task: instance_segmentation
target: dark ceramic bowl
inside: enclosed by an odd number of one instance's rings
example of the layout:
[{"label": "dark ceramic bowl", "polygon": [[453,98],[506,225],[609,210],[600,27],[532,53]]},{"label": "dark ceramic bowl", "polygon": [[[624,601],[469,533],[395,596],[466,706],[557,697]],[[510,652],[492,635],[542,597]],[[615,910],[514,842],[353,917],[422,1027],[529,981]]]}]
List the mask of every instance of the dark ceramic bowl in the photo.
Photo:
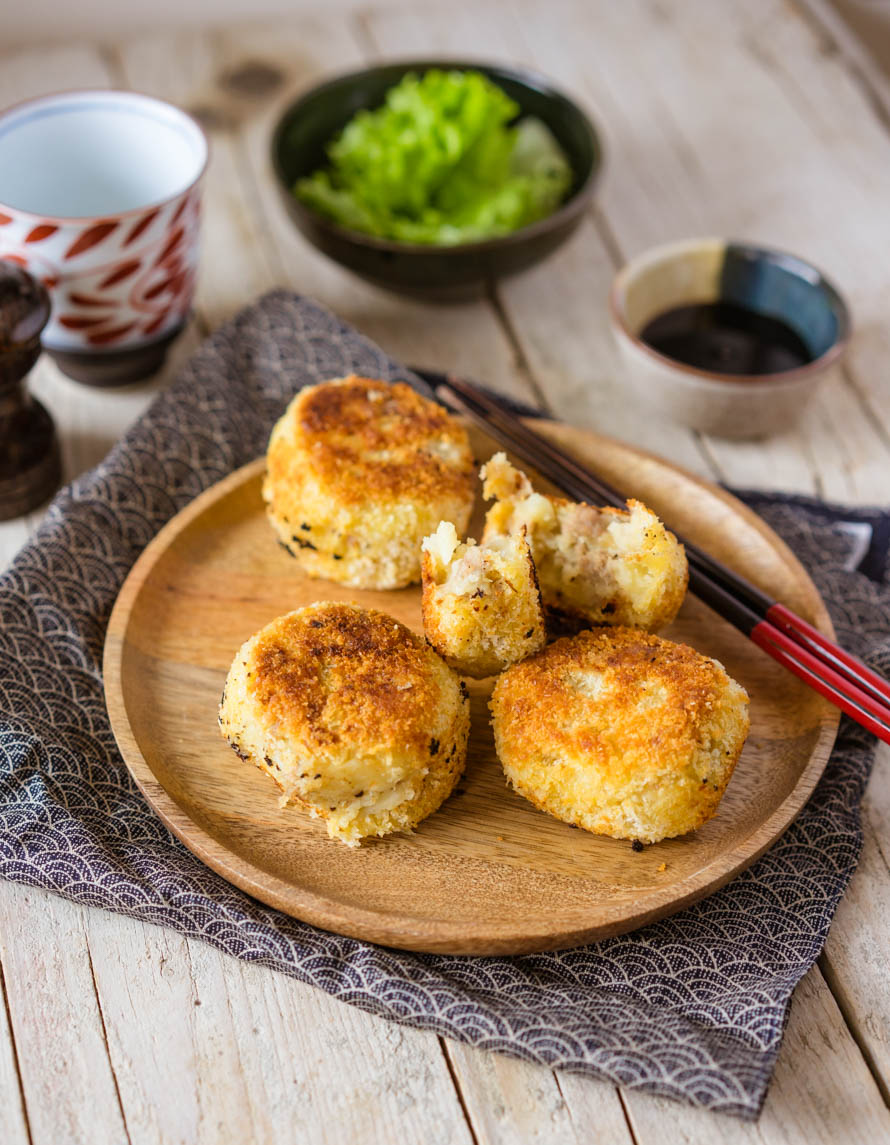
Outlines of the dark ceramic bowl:
[{"label": "dark ceramic bowl", "polygon": [[[455,60],[417,60],[385,64],[342,76],[315,87],[286,109],[278,122],[272,138],[272,161],[286,210],[306,238],[326,255],[371,282],[404,293],[431,298],[454,298],[480,292],[487,283],[522,270],[542,260],[563,243],[577,227],[590,200],[602,163],[602,142],[588,118],[574,102],[551,87],[548,81],[531,71]],[[409,72],[422,73],[433,68],[480,71],[506,91],[521,108],[521,115],[534,115],[549,127],[567,156],[575,177],[564,203],[551,215],[503,237],[447,247],[401,243],[369,236],[334,223],[299,202],[291,192],[297,180],[326,165],[325,147],[359,109],[380,107],[387,91]]]}]

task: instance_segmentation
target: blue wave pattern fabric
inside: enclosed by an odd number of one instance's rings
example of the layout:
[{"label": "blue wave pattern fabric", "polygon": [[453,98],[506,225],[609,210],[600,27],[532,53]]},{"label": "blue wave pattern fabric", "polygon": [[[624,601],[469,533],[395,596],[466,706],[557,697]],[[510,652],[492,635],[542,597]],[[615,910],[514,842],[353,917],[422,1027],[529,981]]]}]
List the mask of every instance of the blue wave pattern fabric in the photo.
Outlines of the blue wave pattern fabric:
[{"label": "blue wave pattern fabric", "polygon": [[[100,670],[104,630],[118,589],[138,554],[163,524],[198,493],[263,450],[273,421],[300,385],[352,372],[415,381],[371,343],[311,301],[277,290],[219,329],[101,465],[59,494],[39,532],[0,581],[0,875],[91,904],[176,928],[236,956],[282,970],[375,1014],[549,1066],[560,1067],[745,1117],[757,1116],[774,1065],[793,988],[817,957],[860,850],[859,804],[870,766],[873,742],[846,719],[825,776],[798,822],[758,863],[705,902],[627,936],[568,951],[516,958],[417,955],[385,949],[317,930],[263,906],[217,877],[176,841],[146,805],[118,755],[105,711]],[[839,515],[814,502],[754,495],[749,500],[806,561],[827,600],[842,642],[885,672],[890,670],[890,592],[886,586],[888,516],[851,510]]]}]

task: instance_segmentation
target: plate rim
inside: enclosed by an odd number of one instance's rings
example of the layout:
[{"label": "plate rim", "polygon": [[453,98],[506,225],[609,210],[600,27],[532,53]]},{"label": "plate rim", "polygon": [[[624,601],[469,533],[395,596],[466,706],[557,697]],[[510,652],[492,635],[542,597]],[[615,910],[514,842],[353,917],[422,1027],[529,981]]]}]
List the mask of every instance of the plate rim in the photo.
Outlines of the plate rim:
[{"label": "plate rim", "polygon": [[[142,586],[171,542],[212,504],[263,473],[266,458],[258,456],[201,492],[161,528],[134,562],[116,598],[106,632],[103,657],[104,694],[112,731],[128,770],[155,814],[194,855],[217,874],[263,903],[311,925],[360,940],[418,952],[487,955],[529,953],[568,948],[633,930],[676,912],[715,892],[753,863],[787,830],[809,799],[826,766],[836,738],[841,712],[823,700],[818,738],[795,785],[769,817],[735,847],[677,883],[646,893],[646,906],[628,911],[627,902],[600,909],[595,926],[576,926],[555,935],[551,929],[536,933],[528,921],[512,930],[500,920],[495,935],[482,924],[423,920],[397,911],[371,910],[325,897],[268,872],[233,851],[207,831],[170,795],[145,759],[129,719],[123,687],[123,659],[128,625]],[[808,597],[811,623],[831,638],[835,635],[827,609],[811,577],[787,544],[751,509],[725,489],[649,451],[590,430],[550,422],[560,431],[591,443],[602,442],[631,452],[640,459],[672,470],[723,503],[761,536],[791,568]],[[535,427],[546,434],[549,424],[536,421]]]}]

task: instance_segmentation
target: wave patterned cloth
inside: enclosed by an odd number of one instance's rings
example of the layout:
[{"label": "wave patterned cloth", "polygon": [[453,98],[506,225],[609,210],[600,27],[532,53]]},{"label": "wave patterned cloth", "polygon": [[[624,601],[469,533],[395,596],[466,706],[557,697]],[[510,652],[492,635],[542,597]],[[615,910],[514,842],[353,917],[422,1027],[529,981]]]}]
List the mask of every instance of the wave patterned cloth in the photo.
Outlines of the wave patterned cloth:
[{"label": "wave patterned cloth", "polygon": [[[262,452],[272,424],[298,386],[352,372],[420,383],[360,335],[308,299],[277,290],[242,312],[204,344],[173,387],[161,395],[100,466],[58,494],[43,525],[0,581],[0,875],[200,937],[234,956],[275,967],[372,1013],[486,1048],[750,1118],[758,1115],[775,1062],[793,989],[818,956],[861,847],[859,809],[875,741],[846,718],[824,778],[796,823],[762,859],[712,897],[664,921],[604,942],[561,952],[511,958],[420,955],[382,948],[324,932],[261,905],[211,872],[174,839],[145,803],[115,748],[103,700],[101,658],[105,627],[118,590],[134,560],[161,526],[198,493]],[[834,509],[803,499],[751,494],[747,499],[806,562],[827,602],[842,643],[885,673],[890,671],[890,591],[887,584],[888,514]]]}]

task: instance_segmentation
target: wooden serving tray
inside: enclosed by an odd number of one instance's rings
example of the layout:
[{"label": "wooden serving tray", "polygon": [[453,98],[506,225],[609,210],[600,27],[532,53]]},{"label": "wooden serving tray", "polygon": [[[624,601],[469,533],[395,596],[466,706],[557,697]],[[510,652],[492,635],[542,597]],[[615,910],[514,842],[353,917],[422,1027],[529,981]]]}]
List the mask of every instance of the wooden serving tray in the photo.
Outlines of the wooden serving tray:
[{"label": "wooden serving tray", "polygon": [[[348,600],[385,610],[420,632],[420,588],[391,592],[360,591],[305,577],[278,544],[265,519],[260,495],[263,461],[258,459],[208,490],[170,521],[139,558],[121,590],[108,627],[104,663],[106,698],[114,732],[126,763],[150,804],[175,834],[210,867],[260,900],[320,927],[381,944],[421,951],[473,954],[519,953],[566,947],[623,932],[665,916],[715,890],[760,855],[798,814],[823,771],[836,735],[839,713],[692,596],[667,634],[719,659],[751,695],[752,732],[716,817],[694,833],[634,852],[629,842],[594,836],[550,818],[507,789],[494,751],[487,706],[491,681],[471,681],[472,725],[466,774],[451,798],[414,833],[369,841],[356,850],[328,838],[323,824],[295,808],[279,809],[277,788],[268,777],[238,759],[221,738],[216,721],[218,701],[230,662],[241,643],[276,616],[319,599]],[[812,582],[785,544],[755,515],[727,493],[627,444],[561,425],[541,424],[535,427],[595,468],[605,479],[650,506],[671,524],[831,635],[831,622]],[[475,456],[483,461],[498,447],[472,430]],[[478,538],[484,509],[480,500],[470,532]]]}]

